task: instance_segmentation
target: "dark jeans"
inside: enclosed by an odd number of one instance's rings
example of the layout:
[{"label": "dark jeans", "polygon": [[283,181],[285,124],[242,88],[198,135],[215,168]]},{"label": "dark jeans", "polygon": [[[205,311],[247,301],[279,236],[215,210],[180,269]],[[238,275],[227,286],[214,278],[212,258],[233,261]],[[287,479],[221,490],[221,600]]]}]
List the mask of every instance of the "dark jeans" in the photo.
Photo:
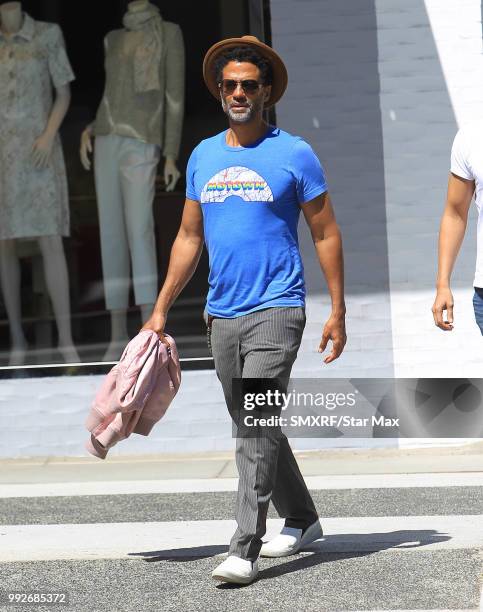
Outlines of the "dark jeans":
[{"label": "dark jeans", "polygon": [[483,336],[483,288],[478,287],[474,287],[473,303],[475,318],[477,324]]}]

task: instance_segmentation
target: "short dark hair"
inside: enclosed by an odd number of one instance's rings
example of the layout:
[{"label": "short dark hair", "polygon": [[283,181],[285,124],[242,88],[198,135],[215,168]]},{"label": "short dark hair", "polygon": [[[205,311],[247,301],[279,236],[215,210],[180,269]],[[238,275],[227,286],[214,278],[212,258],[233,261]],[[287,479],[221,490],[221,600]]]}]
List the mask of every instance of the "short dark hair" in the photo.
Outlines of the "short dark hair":
[{"label": "short dark hair", "polygon": [[231,61],[242,62],[248,62],[253,64],[259,68],[262,82],[265,85],[271,85],[273,81],[273,72],[271,64],[268,60],[256,50],[248,46],[240,46],[228,49],[219,55],[214,62],[213,69],[217,83],[221,82],[224,67]]}]

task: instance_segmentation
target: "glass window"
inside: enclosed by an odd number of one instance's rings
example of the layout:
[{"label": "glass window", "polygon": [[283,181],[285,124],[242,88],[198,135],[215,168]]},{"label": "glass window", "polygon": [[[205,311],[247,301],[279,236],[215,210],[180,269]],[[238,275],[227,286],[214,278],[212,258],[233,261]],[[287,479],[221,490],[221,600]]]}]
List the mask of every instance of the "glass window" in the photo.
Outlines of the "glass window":
[{"label": "glass window", "polygon": [[[23,200],[24,210],[0,236],[1,275],[0,310],[0,366],[106,362],[117,361],[127,340],[138,332],[167,273],[170,251],[180,224],[184,201],[186,161],[197,142],[226,128],[225,117],[205,87],[201,71],[204,53],[215,41],[251,32],[263,38],[263,3],[245,0],[157,3],[160,17],[147,29],[139,26],[140,14],[123,19],[130,4],[144,11],[143,2],[105,1],[86,11],[84,3],[26,0],[21,4],[32,23],[45,22],[58,24],[45,33],[40,26],[0,43],[0,60],[7,69],[0,71],[0,88],[32,110],[44,95],[34,132],[43,135],[53,102],[46,90],[46,78],[61,88],[69,83],[69,65],[76,79],[70,82],[72,98],[60,131],[61,144],[54,140],[49,177],[38,183],[36,173],[47,172],[31,166],[15,167],[1,173],[0,219],[10,218],[9,197]],[[203,311],[207,289],[208,263],[205,250],[195,274],[169,313],[166,331],[175,337],[182,358],[207,358],[190,363],[191,367],[211,367]],[[80,158],[81,136],[88,125],[93,125],[90,171],[85,168]],[[169,190],[164,181],[166,158],[173,158],[181,176]],[[41,58],[23,53],[32,43],[35,34],[47,51]],[[8,120],[12,133],[21,127],[22,119],[12,113]],[[18,143],[14,146],[31,147],[32,143]]]}]

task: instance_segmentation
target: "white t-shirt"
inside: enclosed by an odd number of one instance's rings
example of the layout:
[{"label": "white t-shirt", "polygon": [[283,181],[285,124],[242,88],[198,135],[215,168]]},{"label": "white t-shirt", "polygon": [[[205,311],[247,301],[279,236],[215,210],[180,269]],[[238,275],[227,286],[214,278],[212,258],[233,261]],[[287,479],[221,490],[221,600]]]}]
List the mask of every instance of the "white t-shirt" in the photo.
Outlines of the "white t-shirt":
[{"label": "white t-shirt", "polygon": [[464,126],[457,133],[454,140],[451,153],[451,172],[456,175],[465,179],[475,181],[475,200],[478,211],[477,232],[477,255],[475,275],[473,285],[476,287],[483,287],[483,122]]}]

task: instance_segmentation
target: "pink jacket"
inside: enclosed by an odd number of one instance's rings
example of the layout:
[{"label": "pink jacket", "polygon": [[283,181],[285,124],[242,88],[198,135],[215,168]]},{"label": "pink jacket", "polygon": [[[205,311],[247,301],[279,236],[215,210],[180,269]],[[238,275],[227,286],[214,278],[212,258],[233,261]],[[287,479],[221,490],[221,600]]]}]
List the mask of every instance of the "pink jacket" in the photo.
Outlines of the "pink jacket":
[{"label": "pink jacket", "polygon": [[166,346],[155,332],[145,329],[132,339],[125,348],[119,362],[108,373],[92,404],[86,423],[87,429],[92,433],[85,445],[86,449],[96,457],[104,459],[109,449],[119,441],[126,438],[133,432],[143,435],[148,435],[153,427],[162,417],[179,389],[181,378],[179,359],[175,342],[172,337],[165,335],[170,347]]}]

